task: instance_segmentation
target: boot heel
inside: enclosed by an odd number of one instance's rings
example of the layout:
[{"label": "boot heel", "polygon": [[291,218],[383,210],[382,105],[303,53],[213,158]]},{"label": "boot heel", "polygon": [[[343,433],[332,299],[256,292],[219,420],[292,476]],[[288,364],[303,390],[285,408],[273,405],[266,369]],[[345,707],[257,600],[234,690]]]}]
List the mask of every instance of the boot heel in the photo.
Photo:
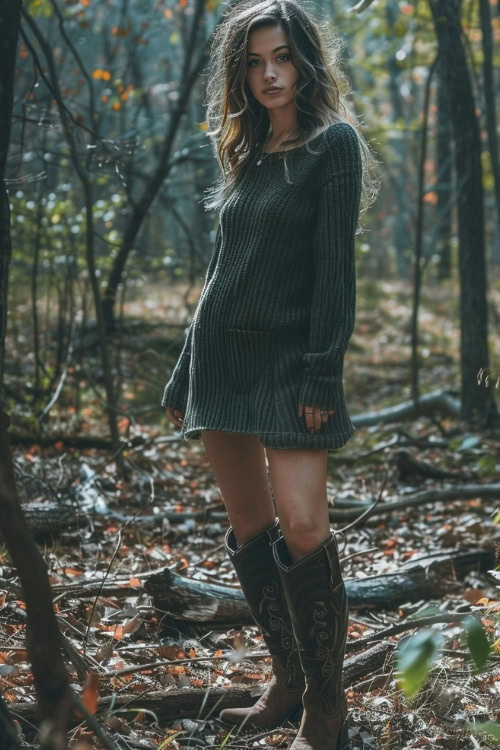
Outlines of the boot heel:
[{"label": "boot heel", "polygon": [[344,721],[337,741],[336,750],[349,750],[349,742],[347,722]]}]

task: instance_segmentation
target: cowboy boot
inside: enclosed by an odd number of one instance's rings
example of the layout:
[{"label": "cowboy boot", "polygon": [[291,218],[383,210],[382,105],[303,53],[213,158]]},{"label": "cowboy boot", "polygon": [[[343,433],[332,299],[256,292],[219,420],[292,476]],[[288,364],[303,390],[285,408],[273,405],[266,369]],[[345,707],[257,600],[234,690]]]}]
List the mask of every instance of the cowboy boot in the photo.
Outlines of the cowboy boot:
[{"label": "cowboy boot", "polygon": [[264,640],[271,655],[273,676],[266,690],[256,703],[250,708],[229,708],[222,711],[219,718],[225,722],[233,724],[252,724],[260,728],[270,728],[278,726],[288,720],[299,719],[302,712],[302,696],[305,686],[305,681],[292,628],[290,616],[272,551],[272,545],[279,537],[279,522],[277,518],[274,523],[242,546],[238,546],[233,530],[229,527],[225,539],[225,547],[236,571],[251,613],[262,632]]},{"label": "cowboy boot", "polygon": [[283,537],[273,544],[273,551],[289,606],[293,628],[306,681],[306,688],[303,695],[304,711],[298,733],[289,750],[344,750],[348,747],[347,714],[347,704],[342,684],[342,671],[348,624],[348,603],[342,576],[335,537],[332,533],[314,552],[294,563]]}]

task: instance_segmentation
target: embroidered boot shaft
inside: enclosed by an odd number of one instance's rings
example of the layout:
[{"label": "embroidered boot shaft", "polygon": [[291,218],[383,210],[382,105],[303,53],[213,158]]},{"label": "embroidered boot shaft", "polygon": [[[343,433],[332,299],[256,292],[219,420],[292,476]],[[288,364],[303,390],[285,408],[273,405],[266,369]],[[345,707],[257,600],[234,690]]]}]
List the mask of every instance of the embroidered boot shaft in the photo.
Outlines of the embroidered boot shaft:
[{"label": "embroidered boot shaft", "polygon": [[291,613],[293,628],[306,681],[306,689],[303,696],[304,713],[298,733],[289,750],[344,750],[349,746],[346,721],[347,705],[342,684],[342,672],[348,624],[348,606],[335,539],[333,533],[317,550],[297,562],[293,563],[284,539],[280,538],[273,546],[273,551]]},{"label": "embroidered boot shaft", "polygon": [[230,526],[226,534],[225,547],[236,571],[252,616],[259,627],[272,658],[273,677],[265,692],[251,708],[223,709],[219,719],[232,724],[252,724],[260,728],[271,728],[294,718],[299,719],[302,711],[302,699],[305,683],[287,604],[271,546],[279,537],[279,522],[276,518],[275,524],[238,548],[234,532]]}]

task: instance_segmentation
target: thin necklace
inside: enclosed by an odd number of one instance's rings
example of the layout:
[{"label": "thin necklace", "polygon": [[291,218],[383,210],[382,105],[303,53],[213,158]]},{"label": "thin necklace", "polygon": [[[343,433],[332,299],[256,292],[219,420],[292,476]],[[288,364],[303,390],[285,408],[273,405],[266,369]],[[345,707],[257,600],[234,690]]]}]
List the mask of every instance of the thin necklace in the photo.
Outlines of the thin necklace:
[{"label": "thin necklace", "polygon": [[275,151],[269,152],[264,156],[264,144],[262,148],[261,157],[257,162],[257,165],[260,166],[263,160],[268,156],[273,153],[277,152],[277,151],[283,142],[287,137],[295,132],[295,130],[285,135],[285,136],[280,143],[278,147]]}]

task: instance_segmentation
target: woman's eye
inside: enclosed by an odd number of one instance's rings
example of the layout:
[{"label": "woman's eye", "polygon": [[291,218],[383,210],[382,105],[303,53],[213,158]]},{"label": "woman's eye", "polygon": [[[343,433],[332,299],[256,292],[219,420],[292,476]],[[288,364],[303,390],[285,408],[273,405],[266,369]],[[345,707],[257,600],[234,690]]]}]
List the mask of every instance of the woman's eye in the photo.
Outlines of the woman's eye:
[{"label": "woman's eye", "polygon": [[[283,58],[284,58],[287,60],[291,59],[290,58],[290,56],[284,53],[280,55],[279,54],[278,59]],[[257,59],[253,59],[247,62],[249,67],[253,67],[252,63],[255,63],[260,62]]]}]

